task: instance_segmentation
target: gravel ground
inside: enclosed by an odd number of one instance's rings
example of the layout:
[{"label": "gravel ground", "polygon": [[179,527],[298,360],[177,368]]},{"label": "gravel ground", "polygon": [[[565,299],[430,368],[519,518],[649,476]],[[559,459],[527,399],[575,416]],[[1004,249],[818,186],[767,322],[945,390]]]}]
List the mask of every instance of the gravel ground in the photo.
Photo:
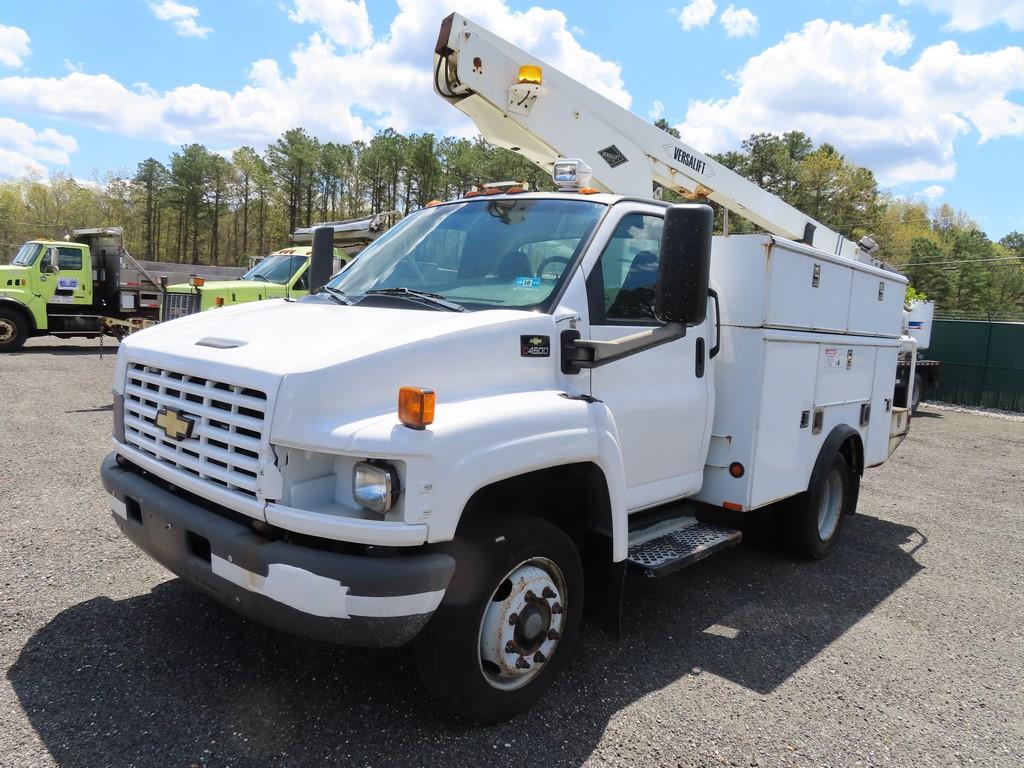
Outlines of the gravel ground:
[{"label": "gravel ground", "polygon": [[5,520],[0,545],[0,766],[32,766],[566,765],[625,766],[1024,766],[1024,538],[1024,424],[926,407],[893,461],[868,473],[861,490],[860,515],[849,520],[841,547],[822,563],[794,562],[762,535],[667,579],[627,583],[625,636],[619,644],[587,626],[575,661],[540,706],[512,722],[488,729],[468,726],[441,715],[418,686],[408,652],[353,650],[298,640],[248,622],[185,587],[121,538],[108,512],[96,470],[109,448],[112,354],[98,358],[98,344],[39,340],[0,360],[0,512]]}]

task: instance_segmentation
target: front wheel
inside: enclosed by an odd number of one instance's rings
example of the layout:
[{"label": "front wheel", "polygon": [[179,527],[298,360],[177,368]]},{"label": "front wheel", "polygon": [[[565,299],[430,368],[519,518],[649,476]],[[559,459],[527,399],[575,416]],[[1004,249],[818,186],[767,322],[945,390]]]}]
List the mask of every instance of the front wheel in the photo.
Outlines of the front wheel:
[{"label": "front wheel", "polygon": [[456,542],[456,573],[442,604],[414,644],[419,673],[427,689],[451,713],[481,723],[499,723],[529,708],[542,696],[568,660],[579,631],[583,601],[583,570],[576,547],[564,532],[543,520],[524,516],[511,516],[491,519],[460,535]]},{"label": "front wheel", "polygon": [[812,474],[811,484],[807,491],[791,499],[784,507],[783,527],[787,546],[794,554],[811,559],[821,559],[830,552],[838,538],[845,518],[854,512],[859,489],[859,476],[852,469],[842,454],[836,453],[831,462],[823,472]]},{"label": "front wheel", "polygon": [[28,336],[28,330],[24,319],[18,311],[4,307],[0,307],[0,352],[8,352],[17,350],[24,344]]}]

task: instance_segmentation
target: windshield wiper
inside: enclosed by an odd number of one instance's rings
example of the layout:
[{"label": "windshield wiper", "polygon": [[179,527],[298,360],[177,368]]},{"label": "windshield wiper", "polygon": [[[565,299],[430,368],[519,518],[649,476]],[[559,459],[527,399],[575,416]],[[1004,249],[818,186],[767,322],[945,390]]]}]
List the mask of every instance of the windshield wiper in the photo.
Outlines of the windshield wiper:
[{"label": "windshield wiper", "polygon": [[255,274],[257,275],[253,275],[250,279],[256,280],[257,279],[261,279],[267,282],[272,282],[265,275],[259,274]]},{"label": "windshield wiper", "polygon": [[329,297],[337,303],[348,306],[352,306],[354,302],[342,291],[329,285],[325,284],[320,290],[326,292]]},{"label": "windshield wiper", "polygon": [[396,287],[392,288],[374,289],[366,291],[365,295],[376,295],[405,296],[411,299],[420,299],[426,302],[445,309],[449,311],[460,312],[464,312],[468,311],[465,306],[449,300],[440,294],[423,291],[413,290],[406,287]]}]

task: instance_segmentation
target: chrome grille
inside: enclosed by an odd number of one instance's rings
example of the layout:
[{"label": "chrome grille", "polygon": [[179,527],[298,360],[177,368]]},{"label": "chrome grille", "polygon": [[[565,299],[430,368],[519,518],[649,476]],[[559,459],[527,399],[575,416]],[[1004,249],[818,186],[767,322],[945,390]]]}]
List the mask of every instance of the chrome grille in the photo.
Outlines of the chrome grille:
[{"label": "chrome grille", "polygon": [[199,311],[200,295],[193,293],[164,293],[163,315],[162,320],[169,320],[195,313]]},{"label": "chrome grille", "polygon": [[[263,434],[267,411],[267,397],[264,392],[224,382],[129,362],[125,392],[125,435],[127,443],[169,466],[250,499],[257,498],[257,481],[260,462],[265,453]],[[168,436],[163,428],[156,423],[160,408],[170,409],[195,421],[191,437],[178,441]]]}]

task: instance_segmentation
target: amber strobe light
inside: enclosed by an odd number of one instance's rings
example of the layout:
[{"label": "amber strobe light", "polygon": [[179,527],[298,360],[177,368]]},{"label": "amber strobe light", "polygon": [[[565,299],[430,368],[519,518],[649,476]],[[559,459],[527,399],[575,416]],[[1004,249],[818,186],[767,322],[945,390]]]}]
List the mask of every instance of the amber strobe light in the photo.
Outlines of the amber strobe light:
[{"label": "amber strobe light", "polygon": [[731,476],[735,478],[740,478],[744,476],[745,472],[745,468],[741,463],[737,462],[732,462],[729,466],[728,470]]},{"label": "amber strobe light", "polygon": [[399,391],[399,404],[398,413],[401,423],[408,427],[415,429],[422,429],[434,422],[435,394],[432,390],[415,387],[401,387]]},{"label": "amber strobe light", "polygon": [[518,84],[531,84],[540,85],[542,82],[542,67],[535,65],[523,65],[519,67],[518,78]]}]

